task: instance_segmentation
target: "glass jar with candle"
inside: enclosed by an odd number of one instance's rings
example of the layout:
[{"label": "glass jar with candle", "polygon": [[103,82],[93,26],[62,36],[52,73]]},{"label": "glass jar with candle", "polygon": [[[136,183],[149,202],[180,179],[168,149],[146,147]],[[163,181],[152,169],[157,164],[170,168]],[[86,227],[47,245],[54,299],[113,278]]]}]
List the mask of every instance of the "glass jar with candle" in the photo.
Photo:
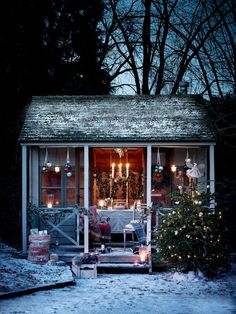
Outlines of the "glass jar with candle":
[{"label": "glass jar with candle", "polygon": [[47,208],[52,208],[54,203],[54,194],[48,194],[47,199]]}]

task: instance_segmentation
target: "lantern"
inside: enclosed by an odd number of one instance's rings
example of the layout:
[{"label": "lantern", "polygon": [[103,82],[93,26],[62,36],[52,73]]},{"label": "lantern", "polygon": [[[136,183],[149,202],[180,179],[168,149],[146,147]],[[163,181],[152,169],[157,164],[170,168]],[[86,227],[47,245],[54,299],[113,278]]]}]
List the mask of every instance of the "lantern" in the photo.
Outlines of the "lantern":
[{"label": "lantern", "polygon": [[53,207],[54,201],[54,194],[48,194],[47,199],[47,204],[46,204],[48,209],[51,209]]},{"label": "lantern", "polygon": [[102,208],[105,206],[105,200],[102,200],[102,199],[98,201],[98,205],[101,209]]},{"label": "lantern", "polygon": [[55,166],[55,168],[54,169],[56,173],[59,173],[60,171],[60,167],[59,166]]},{"label": "lantern", "polygon": [[140,262],[142,263],[146,263],[148,258],[147,246],[146,248],[146,246],[142,246],[139,248],[139,252]]}]

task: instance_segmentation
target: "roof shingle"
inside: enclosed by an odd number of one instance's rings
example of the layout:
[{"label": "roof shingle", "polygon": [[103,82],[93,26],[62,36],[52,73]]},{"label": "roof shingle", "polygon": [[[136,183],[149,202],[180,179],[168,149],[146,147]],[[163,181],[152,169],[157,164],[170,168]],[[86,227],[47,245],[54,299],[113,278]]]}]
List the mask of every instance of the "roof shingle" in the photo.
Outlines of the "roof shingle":
[{"label": "roof shingle", "polygon": [[208,117],[206,108],[194,96],[34,96],[28,109],[19,139],[23,143],[31,143],[42,142],[46,143],[59,142],[129,142],[203,142],[215,141],[215,134]]}]

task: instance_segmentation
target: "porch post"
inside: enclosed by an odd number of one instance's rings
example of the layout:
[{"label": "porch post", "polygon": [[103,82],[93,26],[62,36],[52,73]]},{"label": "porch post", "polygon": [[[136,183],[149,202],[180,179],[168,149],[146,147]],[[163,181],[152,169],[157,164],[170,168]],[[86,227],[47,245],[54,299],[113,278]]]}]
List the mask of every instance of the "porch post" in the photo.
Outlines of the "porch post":
[{"label": "porch post", "polygon": [[[85,145],[84,148],[84,206],[88,211],[89,205],[89,149],[88,145]],[[84,215],[84,253],[88,253],[89,251],[89,230],[88,215]]]},{"label": "porch post", "polygon": [[24,145],[22,147],[22,250],[23,254],[26,254],[27,252],[27,147],[28,146]]},{"label": "porch post", "polygon": [[[147,147],[147,178],[146,185],[147,187],[146,192],[147,207],[148,209],[151,205],[151,167],[152,159],[151,161],[152,153],[152,147],[153,146],[149,145]],[[151,214],[152,213],[148,212],[147,219],[147,239],[146,239],[148,247],[149,262],[150,264],[151,265],[151,243],[150,245],[151,237]],[[151,266],[150,267],[150,273],[151,271]]]},{"label": "porch post", "polygon": [[[209,157],[210,163],[209,161],[210,173],[210,193],[213,194],[215,193],[215,168],[214,151],[214,145],[210,145],[209,150]],[[214,203],[213,201],[210,205],[211,208],[214,208]]]}]

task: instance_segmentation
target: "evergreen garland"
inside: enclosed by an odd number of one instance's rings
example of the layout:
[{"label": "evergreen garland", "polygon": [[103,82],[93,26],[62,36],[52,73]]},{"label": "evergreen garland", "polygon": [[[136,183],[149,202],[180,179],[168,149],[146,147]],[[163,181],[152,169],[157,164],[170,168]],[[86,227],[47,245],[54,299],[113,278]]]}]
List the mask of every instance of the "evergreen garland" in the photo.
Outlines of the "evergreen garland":
[{"label": "evergreen garland", "polygon": [[155,170],[156,165],[152,165],[152,179],[151,184],[152,190],[159,190],[167,186],[170,182],[170,172],[168,168],[167,167],[163,167],[163,169],[160,173],[156,173]]},{"label": "evergreen garland", "polygon": [[143,179],[142,172],[141,172],[137,175],[132,172],[131,171],[129,176],[130,188],[130,193],[133,200],[140,199],[143,197]]},{"label": "evergreen garland", "polygon": [[105,173],[103,172],[99,169],[95,169],[94,174],[94,178],[95,176],[96,180],[99,196],[100,199],[104,199],[110,197],[110,172],[108,169]]}]

